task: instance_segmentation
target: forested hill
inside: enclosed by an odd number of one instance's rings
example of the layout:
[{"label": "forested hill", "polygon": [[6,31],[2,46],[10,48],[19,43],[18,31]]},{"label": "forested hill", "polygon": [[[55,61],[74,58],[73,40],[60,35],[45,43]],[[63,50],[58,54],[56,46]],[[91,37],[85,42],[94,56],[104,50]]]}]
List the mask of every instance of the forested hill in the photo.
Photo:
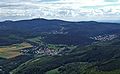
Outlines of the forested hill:
[{"label": "forested hill", "polygon": [[55,20],[37,19],[31,19],[33,20],[29,20],[13,21],[8,21],[0,22],[0,45],[7,45],[16,43],[20,43],[25,39],[26,39],[40,36],[45,38],[42,40],[47,43],[54,44],[59,44],[76,45],[84,45],[89,44],[95,40],[90,38],[91,37],[93,37],[101,35],[103,36],[106,35],[115,35],[120,33],[120,24],[114,23],[106,23],[91,21],[75,22],[71,22],[59,20]]}]

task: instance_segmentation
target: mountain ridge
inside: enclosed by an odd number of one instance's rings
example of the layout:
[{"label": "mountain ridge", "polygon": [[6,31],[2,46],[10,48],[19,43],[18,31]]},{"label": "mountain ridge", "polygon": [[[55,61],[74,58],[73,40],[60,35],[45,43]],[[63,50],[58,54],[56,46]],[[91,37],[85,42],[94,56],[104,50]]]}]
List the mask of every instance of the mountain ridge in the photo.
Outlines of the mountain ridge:
[{"label": "mountain ridge", "polygon": [[59,19],[51,19],[39,18],[32,18],[34,19],[30,19],[18,20],[15,21],[11,20],[0,21],[1,22],[16,22],[27,21],[40,20],[53,21],[60,21],[65,22],[78,23],[90,22],[103,23],[114,23],[112,24],[118,23],[119,24],[119,22],[118,21],[120,20],[116,20],[114,20],[118,22],[111,22],[113,20],[105,21],[92,21],[94,20],[88,21],[70,21]]}]

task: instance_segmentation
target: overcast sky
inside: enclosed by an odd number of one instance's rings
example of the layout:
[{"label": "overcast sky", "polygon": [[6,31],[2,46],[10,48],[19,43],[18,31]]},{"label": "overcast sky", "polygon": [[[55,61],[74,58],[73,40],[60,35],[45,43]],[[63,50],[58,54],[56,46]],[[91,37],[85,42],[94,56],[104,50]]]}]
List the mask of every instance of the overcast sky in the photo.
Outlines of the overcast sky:
[{"label": "overcast sky", "polygon": [[119,20],[120,18],[120,0],[0,0],[0,20],[4,21],[5,20],[21,20],[25,19],[40,18],[45,18],[60,19],[76,21],[90,20]]}]

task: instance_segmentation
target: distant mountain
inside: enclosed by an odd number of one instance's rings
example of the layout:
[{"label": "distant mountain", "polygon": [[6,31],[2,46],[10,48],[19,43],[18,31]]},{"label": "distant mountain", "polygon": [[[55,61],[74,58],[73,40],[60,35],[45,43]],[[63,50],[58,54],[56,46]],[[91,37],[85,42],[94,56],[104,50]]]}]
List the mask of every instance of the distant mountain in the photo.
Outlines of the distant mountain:
[{"label": "distant mountain", "polygon": [[94,36],[110,34],[110,35],[117,34],[117,36],[120,32],[120,24],[116,23],[107,23],[91,21],[73,22],[64,21],[60,20],[55,20],[37,19],[31,19],[33,20],[29,20],[13,21],[8,21],[0,22],[0,45],[4,45],[11,44],[24,41],[24,39],[32,38],[34,37],[41,36],[43,41],[44,42],[52,44],[60,44],[77,45],[84,45],[89,44],[95,41],[96,40],[89,38]]}]

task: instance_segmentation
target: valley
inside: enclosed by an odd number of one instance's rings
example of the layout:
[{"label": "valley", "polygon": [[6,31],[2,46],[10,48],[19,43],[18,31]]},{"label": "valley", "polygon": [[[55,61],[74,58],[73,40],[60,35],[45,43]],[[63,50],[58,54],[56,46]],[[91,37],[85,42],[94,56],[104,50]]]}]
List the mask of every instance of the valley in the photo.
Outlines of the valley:
[{"label": "valley", "polygon": [[119,64],[120,58],[120,24],[118,23],[107,23],[101,22],[89,21],[83,22],[85,21],[77,22],[71,22],[59,20],[55,20],[37,19],[33,19],[31,20],[12,21],[8,21],[0,22],[0,74],[40,74],[38,73],[45,74],[119,74],[120,72],[120,62]]}]

